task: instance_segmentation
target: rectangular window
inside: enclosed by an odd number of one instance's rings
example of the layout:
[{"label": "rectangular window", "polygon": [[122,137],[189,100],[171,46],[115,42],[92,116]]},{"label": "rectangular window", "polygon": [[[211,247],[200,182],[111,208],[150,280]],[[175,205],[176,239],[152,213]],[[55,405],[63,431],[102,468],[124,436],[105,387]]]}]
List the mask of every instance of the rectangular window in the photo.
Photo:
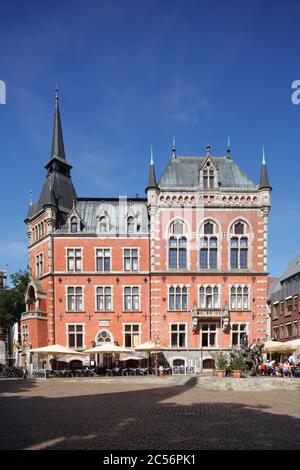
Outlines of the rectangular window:
[{"label": "rectangular window", "polygon": [[292,324],[290,323],[288,324],[286,324],[286,337],[291,337],[292,335]]},{"label": "rectangular window", "polygon": [[125,347],[134,348],[140,343],[140,325],[138,324],[128,324],[124,325],[124,341]]},{"label": "rectangular window", "polygon": [[84,325],[82,324],[71,324],[66,326],[68,326],[68,347],[71,348],[78,349],[82,349],[84,346]]},{"label": "rectangular window", "polygon": [[27,343],[28,343],[29,340],[28,325],[22,325],[22,344]]},{"label": "rectangular window", "polygon": [[175,323],[171,324],[171,347],[176,348],[185,348],[186,346],[186,324],[184,323]]},{"label": "rectangular window", "polygon": [[279,340],[279,327],[273,327],[273,337],[275,341],[278,340]]},{"label": "rectangular window", "polygon": [[239,285],[232,285],[230,291],[230,308],[233,310],[249,310],[250,308],[249,294],[250,290],[249,291],[249,286]]},{"label": "rectangular window", "polygon": [[67,288],[67,305],[68,311],[82,311],[83,309],[83,288],[80,286],[71,286]]},{"label": "rectangular window", "polygon": [[105,248],[98,248],[100,249],[96,249],[96,270],[99,271],[110,271],[111,269],[111,249]]},{"label": "rectangular window", "polygon": [[138,271],[138,249],[126,249],[128,248],[124,249],[124,270],[127,271]]},{"label": "rectangular window", "polygon": [[82,249],[67,249],[67,271],[81,271],[82,269]]},{"label": "rectangular window", "polygon": [[100,286],[96,288],[96,303],[97,311],[111,311],[112,309],[112,288],[109,286]]},{"label": "rectangular window", "polygon": [[139,288],[137,287],[125,287],[124,290],[124,310],[130,311],[135,310],[139,310]]},{"label": "rectangular window", "polygon": [[240,347],[241,345],[242,339],[247,332],[247,325],[243,323],[233,323],[232,326],[232,346],[236,346]]},{"label": "rectangular window", "polygon": [[240,252],[240,268],[243,269],[247,269],[247,263],[248,253],[248,249],[241,249]]},{"label": "rectangular window", "polygon": [[41,253],[37,255],[36,256],[36,277],[41,277],[43,273],[43,254]]},{"label": "rectangular window", "polygon": [[216,341],[217,327],[216,323],[207,323],[201,325],[201,344],[203,348],[217,347],[216,346]]},{"label": "rectangular window", "polygon": [[230,255],[231,257],[231,268],[233,269],[237,269],[238,267],[238,249],[232,248],[231,251]]}]

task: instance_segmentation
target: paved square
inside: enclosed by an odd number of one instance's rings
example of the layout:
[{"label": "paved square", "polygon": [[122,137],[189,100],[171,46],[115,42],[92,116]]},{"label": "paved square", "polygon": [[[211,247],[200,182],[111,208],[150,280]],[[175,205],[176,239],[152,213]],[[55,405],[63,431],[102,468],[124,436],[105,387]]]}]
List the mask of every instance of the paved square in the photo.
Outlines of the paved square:
[{"label": "paved square", "polygon": [[129,379],[112,382],[106,381],[55,379],[36,381],[8,380],[0,379],[0,406],[1,420],[0,449],[159,449],[166,450],[199,449],[300,449],[300,408],[299,391],[242,392],[202,390],[193,385],[146,383],[131,383]]}]

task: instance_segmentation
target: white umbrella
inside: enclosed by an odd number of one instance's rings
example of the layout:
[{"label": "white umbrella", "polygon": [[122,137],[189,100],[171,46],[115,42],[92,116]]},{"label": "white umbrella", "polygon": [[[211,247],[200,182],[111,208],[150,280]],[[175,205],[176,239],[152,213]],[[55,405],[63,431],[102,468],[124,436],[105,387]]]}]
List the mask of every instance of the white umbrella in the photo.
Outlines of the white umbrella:
[{"label": "white umbrella", "polygon": [[285,352],[283,351],[292,352],[299,350],[300,350],[300,338],[296,339],[281,343],[281,346],[280,351]]},{"label": "white umbrella", "polygon": [[58,344],[37,348],[34,348],[29,350],[30,353],[35,353],[47,355],[64,355],[68,354],[77,355],[83,355],[83,353],[74,350]]},{"label": "white umbrella", "polygon": [[119,353],[117,354],[126,353],[130,353],[134,352],[134,350],[130,348],[123,347],[117,346],[114,343],[108,342],[104,343],[103,343],[99,346],[85,350],[84,353],[87,354],[108,354]]},{"label": "white umbrella", "polygon": [[155,351],[159,352],[160,351],[166,350],[167,348],[162,346],[159,344],[152,341],[148,341],[146,342],[141,344],[136,347],[135,348],[136,351],[149,351],[147,352]]},{"label": "white umbrella", "polygon": [[263,352],[269,353],[274,352],[280,352],[282,347],[283,343],[278,341],[267,341],[264,343]]}]

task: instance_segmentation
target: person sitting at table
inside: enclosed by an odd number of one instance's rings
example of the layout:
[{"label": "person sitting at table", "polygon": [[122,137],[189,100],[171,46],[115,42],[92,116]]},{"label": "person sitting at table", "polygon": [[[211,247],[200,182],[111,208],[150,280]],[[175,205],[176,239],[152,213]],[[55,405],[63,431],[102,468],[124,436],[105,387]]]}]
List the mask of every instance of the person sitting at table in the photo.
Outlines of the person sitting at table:
[{"label": "person sitting at table", "polygon": [[291,368],[290,364],[288,360],[286,360],[283,365],[282,369],[283,371],[283,375],[286,377],[291,377]]}]

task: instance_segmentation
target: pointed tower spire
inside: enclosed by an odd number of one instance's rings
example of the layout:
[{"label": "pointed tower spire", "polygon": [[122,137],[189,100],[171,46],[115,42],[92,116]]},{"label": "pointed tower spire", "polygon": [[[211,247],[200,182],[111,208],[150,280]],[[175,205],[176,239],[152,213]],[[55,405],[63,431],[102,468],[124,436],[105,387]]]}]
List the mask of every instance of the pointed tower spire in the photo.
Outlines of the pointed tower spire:
[{"label": "pointed tower spire", "polygon": [[148,180],[148,184],[146,190],[146,191],[151,188],[155,188],[157,187],[155,171],[154,165],[153,150],[152,146],[151,145],[150,154],[150,164]]},{"label": "pointed tower spire", "polygon": [[51,154],[51,158],[56,157],[66,160],[64,146],[62,128],[59,108],[58,89],[56,86],[56,100],[54,118],[53,134],[52,141]]},{"label": "pointed tower spire", "polygon": [[175,158],[176,158],[176,145],[175,138],[173,135],[172,148],[172,157]]},{"label": "pointed tower spire", "polygon": [[259,189],[267,189],[271,190],[272,189],[269,183],[267,168],[266,163],[265,154],[265,150],[263,145],[262,161],[261,172],[260,176],[260,180]]},{"label": "pointed tower spire", "polygon": [[227,149],[227,158],[230,159],[231,157],[231,151],[230,140],[230,136],[228,136]]}]

